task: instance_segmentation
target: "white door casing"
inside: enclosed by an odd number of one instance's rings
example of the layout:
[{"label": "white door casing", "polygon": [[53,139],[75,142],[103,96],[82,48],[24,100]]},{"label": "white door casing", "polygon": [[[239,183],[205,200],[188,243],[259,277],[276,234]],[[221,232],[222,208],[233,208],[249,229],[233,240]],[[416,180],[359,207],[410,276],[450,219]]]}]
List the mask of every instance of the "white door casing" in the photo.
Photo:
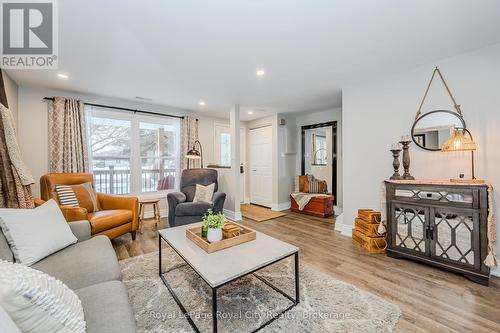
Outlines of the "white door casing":
[{"label": "white door casing", "polygon": [[[221,165],[221,135],[224,134],[230,135],[230,128],[228,124],[220,124],[216,123],[214,130],[215,134],[214,151],[215,158],[216,164]],[[245,128],[241,127],[240,130],[240,162],[244,169],[244,172],[248,172],[246,162],[246,135]],[[245,187],[246,183],[245,178],[245,173],[242,173],[240,177],[240,202],[244,202],[245,198]],[[230,152],[230,146],[229,149]]]}]

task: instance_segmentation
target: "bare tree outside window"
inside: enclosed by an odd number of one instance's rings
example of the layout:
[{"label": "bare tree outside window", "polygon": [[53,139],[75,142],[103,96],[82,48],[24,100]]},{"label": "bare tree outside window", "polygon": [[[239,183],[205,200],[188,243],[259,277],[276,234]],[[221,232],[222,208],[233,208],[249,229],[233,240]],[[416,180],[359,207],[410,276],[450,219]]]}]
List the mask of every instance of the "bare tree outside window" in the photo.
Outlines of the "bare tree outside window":
[{"label": "bare tree outside window", "polygon": [[[140,191],[140,193],[174,189],[179,166],[180,133],[180,123],[176,120],[167,120],[161,119],[157,121],[145,122],[134,119],[130,120],[115,118],[98,116],[94,114],[90,122],[90,143],[92,155],[92,165],[96,187],[99,192],[114,194],[126,194]],[[141,186],[133,191],[133,187]],[[132,158],[140,160],[133,162]],[[136,148],[137,152],[131,154]],[[133,130],[138,132],[132,133]]]},{"label": "bare tree outside window", "polygon": [[127,194],[131,192],[130,183],[130,168],[131,146],[131,121],[93,117],[91,123],[91,138],[92,160],[93,170],[97,191],[106,193],[117,194]]}]

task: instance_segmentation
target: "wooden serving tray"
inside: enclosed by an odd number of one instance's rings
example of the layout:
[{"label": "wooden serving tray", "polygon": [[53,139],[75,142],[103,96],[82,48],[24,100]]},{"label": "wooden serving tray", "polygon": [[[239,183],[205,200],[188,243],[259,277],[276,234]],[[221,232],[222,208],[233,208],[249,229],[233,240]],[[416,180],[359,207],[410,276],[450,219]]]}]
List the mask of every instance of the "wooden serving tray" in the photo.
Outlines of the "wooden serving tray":
[{"label": "wooden serving tray", "polygon": [[201,237],[201,226],[186,229],[186,237],[196,244],[206,252],[211,253],[231,247],[237,245],[256,239],[256,232],[253,230],[233,222],[230,223],[237,226],[242,229],[239,236],[237,236],[230,238],[224,238],[220,241],[215,243],[209,243],[206,238]]}]

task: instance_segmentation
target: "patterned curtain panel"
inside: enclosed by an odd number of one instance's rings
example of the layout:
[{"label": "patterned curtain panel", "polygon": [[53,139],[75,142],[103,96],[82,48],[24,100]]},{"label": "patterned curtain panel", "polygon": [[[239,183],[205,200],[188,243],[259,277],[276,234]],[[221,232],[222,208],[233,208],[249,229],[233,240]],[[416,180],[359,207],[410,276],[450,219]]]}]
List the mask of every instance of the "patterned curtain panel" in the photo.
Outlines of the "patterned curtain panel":
[{"label": "patterned curtain panel", "polygon": [[89,172],[89,166],[87,140],[86,121],[84,107],[84,103],[78,100],[59,97],[55,97],[53,101],[49,102],[49,140],[50,172],[62,172],[66,173],[81,172]]},{"label": "patterned curtain panel", "polygon": [[34,208],[34,200],[31,190],[31,186],[34,182],[33,177],[21,158],[17,137],[12,114],[10,110],[2,104],[0,104],[0,208]]},{"label": "patterned curtain panel", "polygon": [[198,121],[196,118],[189,116],[185,116],[182,122],[181,129],[181,171],[188,168],[201,168],[201,160],[188,160],[185,156],[189,149],[193,147],[195,141],[198,140]]}]

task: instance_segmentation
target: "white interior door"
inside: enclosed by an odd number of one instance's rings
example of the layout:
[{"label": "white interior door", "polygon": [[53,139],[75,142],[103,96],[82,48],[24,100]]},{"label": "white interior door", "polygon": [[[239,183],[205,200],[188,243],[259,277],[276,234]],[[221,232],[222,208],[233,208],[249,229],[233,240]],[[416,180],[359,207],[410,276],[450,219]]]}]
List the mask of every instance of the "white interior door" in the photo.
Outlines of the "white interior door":
[{"label": "white interior door", "polygon": [[272,127],[270,126],[250,130],[250,197],[250,202],[271,208],[272,202]]}]

